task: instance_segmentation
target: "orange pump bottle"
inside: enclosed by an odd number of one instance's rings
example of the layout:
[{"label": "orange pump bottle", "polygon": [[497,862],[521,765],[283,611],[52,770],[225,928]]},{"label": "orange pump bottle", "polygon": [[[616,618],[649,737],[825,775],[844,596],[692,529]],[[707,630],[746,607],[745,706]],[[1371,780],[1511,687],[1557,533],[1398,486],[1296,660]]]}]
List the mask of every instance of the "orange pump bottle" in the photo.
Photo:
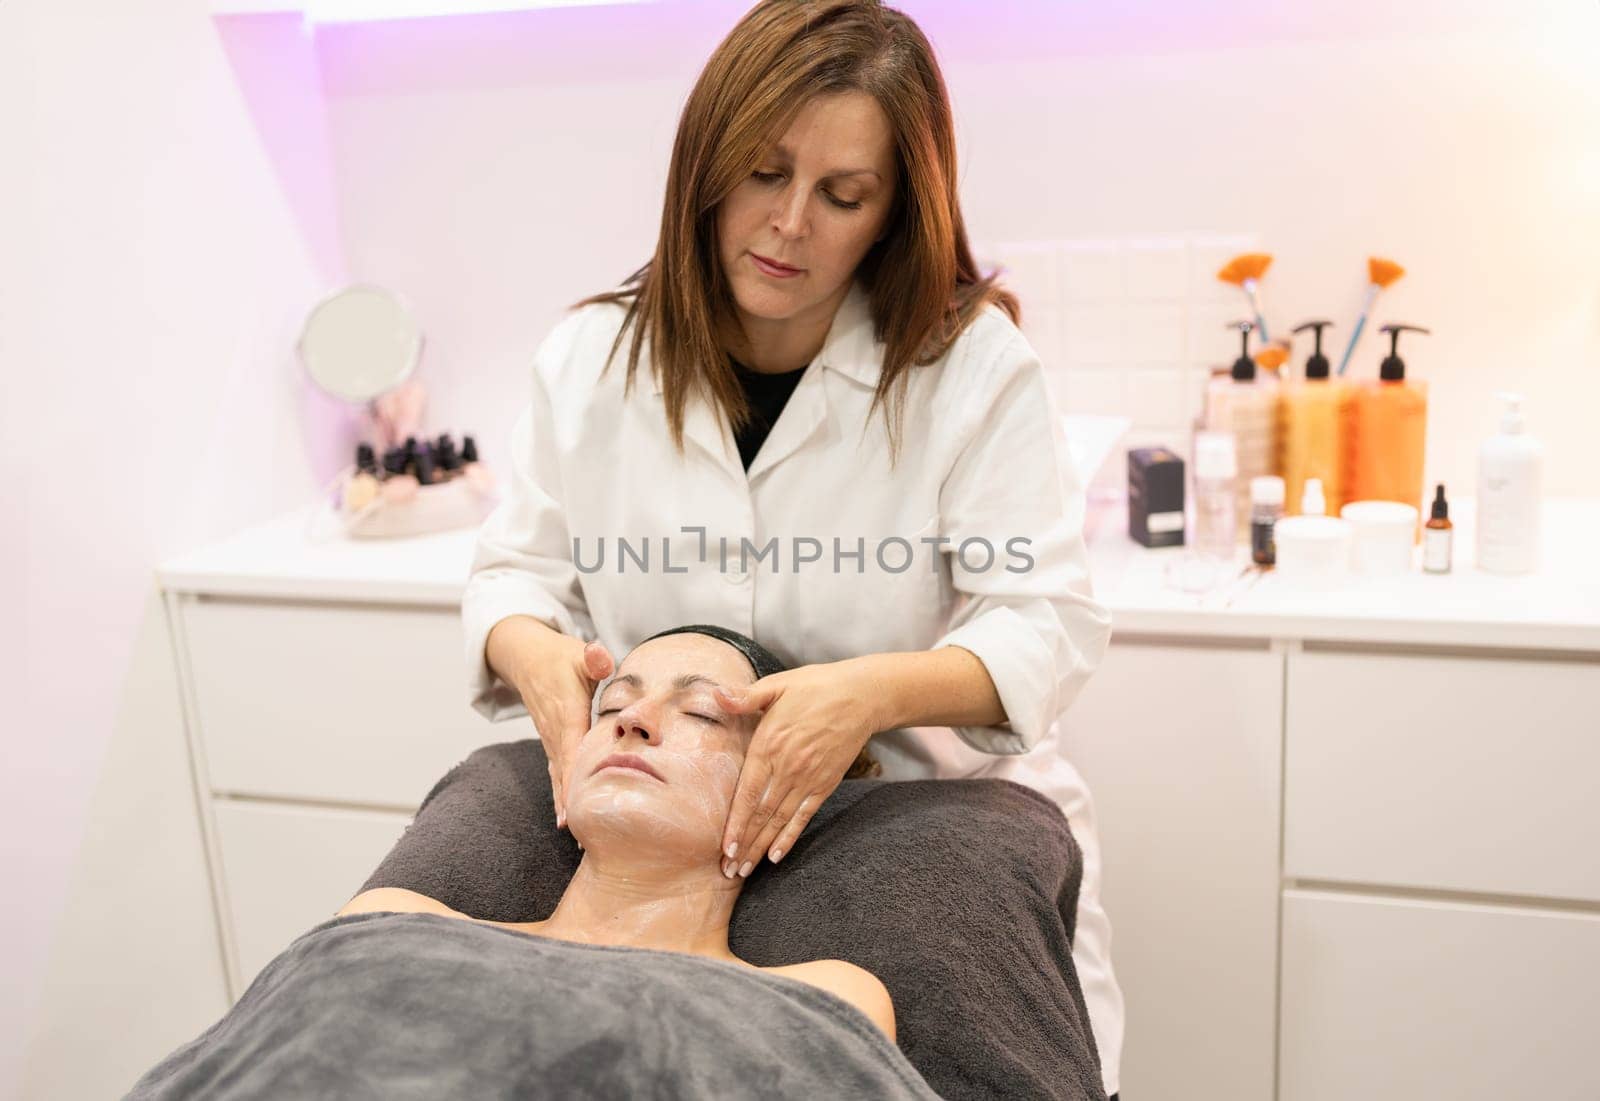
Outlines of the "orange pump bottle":
[{"label": "orange pump bottle", "polygon": [[1430,332],[1425,328],[1402,324],[1388,324],[1379,329],[1391,336],[1391,353],[1382,362],[1379,379],[1356,385],[1351,408],[1348,459],[1347,500],[1390,500],[1413,505],[1421,515],[1426,424],[1428,398],[1426,383],[1405,378],[1405,364],[1398,354],[1398,337],[1403,331]]},{"label": "orange pump bottle", "polygon": [[1336,517],[1346,500],[1346,469],[1352,389],[1344,380],[1330,377],[1330,362],[1321,349],[1322,331],[1330,321],[1310,321],[1296,327],[1293,332],[1315,329],[1315,350],[1306,362],[1304,378],[1286,384],[1280,394],[1279,409],[1280,468],[1290,513],[1298,513],[1306,481],[1311,478],[1320,479],[1325,491],[1328,514]]}]

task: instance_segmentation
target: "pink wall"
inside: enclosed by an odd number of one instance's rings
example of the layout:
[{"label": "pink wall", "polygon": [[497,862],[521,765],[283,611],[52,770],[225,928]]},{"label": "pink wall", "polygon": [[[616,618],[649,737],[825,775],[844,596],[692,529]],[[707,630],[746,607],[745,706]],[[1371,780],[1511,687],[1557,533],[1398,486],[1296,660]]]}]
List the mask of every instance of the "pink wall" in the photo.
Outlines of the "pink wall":
[{"label": "pink wall", "polygon": [[[1405,320],[1432,326],[1436,336],[1411,340],[1407,363],[1433,387],[1429,476],[1450,482],[1452,495],[1472,493],[1477,442],[1494,427],[1492,392],[1511,386],[1527,393],[1530,425],[1549,445],[1548,491],[1560,495],[1600,489],[1586,457],[1583,409],[1600,403],[1600,277],[1588,256],[1600,226],[1600,77],[1583,55],[1600,22],[1593,8],[1554,2],[1511,10],[1485,3],[1279,5],[1238,0],[1221,13],[1192,5],[971,4],[907,0],[941,53],[957,110],[968,226],[980,243],[1218,232],[1255,233],[1278,258],[1265,291],[1275,321],[1335,317],[1335,357],[1355,318],[1369,252],[1398,258],[1411,272],[1380,304],[1351,372],[1376,374],[1378,321]],[[647,255],[658,227],[660,191],[677,114],[699,66],[743,5],[670,2],[644,6],[386,22],[318,31],[346,250],[353,271],[404,289],[422,310],[431,345],[423,370],[436,388],[437,428],[476,430],[491,461],[503,462],[531,351],[568,303],[625,275]],[[1231,360],[1234,347],[1219,327],[1189,334],[1186,369]]]},{"label": "pink wall", "polygon": [[[276,43],[277,99],[264,115],[246,100],[205,4],[90,0],[86,4],[0,4],[0,123],[6,166],[0,177],[0,368],[4,373],[5,516],[5,764],[0,774],[0,838],[8,880],[0,1002],[0,1096],[13,1096],[26,1034],[41,1044],[27,1096],[115,1096],[133,1083],[125,1065],[111,1065],[97,1088],[51,1088],[63,1075],[101,1073],[81,1053],[101,1050],[103,1037],[144,1037],[148,1047],[194,1035],[192,968],[160,975],[137,969],[157,961],[206,959],[207,945],[186,914],[169,912],[199,870],[183,858],[195,815],[179,725],[130,730],[129,710],[163,684],[146,678],[171,660],[151,599],[154,565],[166,557],[305,500],[323,430],[337,431],[342,415],[303,387],[288,351],[298,320],[340,265],[315,69],[309,41]],[[102,955],[132,968],[93,979],[59,940],[70,913],[99,922]],[[99,811],[108,798],[134,815],[110,824]],[[150,939],[121,940],[158,914]],[[129,758],[134,766],[111,775],[104,763]],[[130,755],[115,739],[144,739]]]}]

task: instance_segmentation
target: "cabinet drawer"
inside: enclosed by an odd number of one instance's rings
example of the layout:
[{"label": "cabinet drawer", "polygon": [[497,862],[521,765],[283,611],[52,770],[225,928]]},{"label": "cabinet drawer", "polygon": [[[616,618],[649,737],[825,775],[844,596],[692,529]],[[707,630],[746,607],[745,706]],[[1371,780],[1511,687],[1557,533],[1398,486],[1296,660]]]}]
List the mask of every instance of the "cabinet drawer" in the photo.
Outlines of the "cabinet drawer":
[{"label": "cabinet drawer", "polygon": [[1304,651],[1289,657],[1285,762],[1285,871],[1289,877],[1600,901],[1600,862],[1593,857],[1593,840],[1600,835],[1600,801],[1592,797],[1600,767],[1600,663]]},{"label": "cabinet drawer", "polygon": [[198,600],[185,602],[183,615],[200,727],[212,789],[225,792],[414,809],[442,774],[479,745],[533,736],[532,722],[491,724],[467,703],[460,618],[451,611],[351,605]]},{"label": "cabinet drawer", "polygon": [[1600,1063],[1593,1058],[1595,1021],[1600,1009],[1594,978],[1600,974],[1600,915],[1287,891],[1284,897],[1280,1101],[1332,1101],[1430,1098],[1471,1099],[1600,1097]]},{"label": "cabinet drawer", "polygon": [[239,984],[234,997],[242,994],[259,970],[301,934],[330,918],[355,894],[405,830],[411,818],[385,812],[277,806],[218,800],[214,805],[222,869],[237,953]]}]

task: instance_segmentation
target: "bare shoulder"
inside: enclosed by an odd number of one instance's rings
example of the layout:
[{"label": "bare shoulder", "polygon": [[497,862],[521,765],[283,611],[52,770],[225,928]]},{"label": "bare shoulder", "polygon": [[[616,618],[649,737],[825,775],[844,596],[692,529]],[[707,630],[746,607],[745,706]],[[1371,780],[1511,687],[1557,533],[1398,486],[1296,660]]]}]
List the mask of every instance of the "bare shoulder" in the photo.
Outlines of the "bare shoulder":
[{"label": "bare shoulder", "polygon": [[895,1017],[892,999],[886,986],[871,972],[847,961],[827,959],[764,969],[810,984],[842,998],[865,1013],[892,1042],[896,1039]]},{"label": "bare shoulder", "polygon": [[431,913],[454,917],[466,917],[436,899],[407,889],[384,887],[360,892],[333,916],[343,916],[349,914],[385,911]]}]

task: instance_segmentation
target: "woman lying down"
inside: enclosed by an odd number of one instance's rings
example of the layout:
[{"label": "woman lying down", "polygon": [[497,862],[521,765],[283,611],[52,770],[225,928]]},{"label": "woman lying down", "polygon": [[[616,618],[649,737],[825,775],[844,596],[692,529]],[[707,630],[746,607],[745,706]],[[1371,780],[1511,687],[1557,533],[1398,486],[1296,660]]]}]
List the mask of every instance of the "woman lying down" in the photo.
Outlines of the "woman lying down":
[{"label": "woman lying down", "polygon": [[576,1097],[594,1098],[767,1096],[936,1098],[894,1043],[894,1011],[887,989],[873,974],[842,960],[814,960],[763,969],[738,959],[729,948],[729,920],[746,879],[721,873],[719,845],[745,752],[758,717],[722,713],[711,691],[715,684],[746,686],[772,655],[744,636],[683,628],[637,645],[600,692],[597,719],[575,750],[567,787],[567,824],[583,848],[582,861],[550,918],[523,923],[481,921],[418,893],[396,888],[366,890],[271,961],[221,1020],[144,1075],[131,1098]]}]

